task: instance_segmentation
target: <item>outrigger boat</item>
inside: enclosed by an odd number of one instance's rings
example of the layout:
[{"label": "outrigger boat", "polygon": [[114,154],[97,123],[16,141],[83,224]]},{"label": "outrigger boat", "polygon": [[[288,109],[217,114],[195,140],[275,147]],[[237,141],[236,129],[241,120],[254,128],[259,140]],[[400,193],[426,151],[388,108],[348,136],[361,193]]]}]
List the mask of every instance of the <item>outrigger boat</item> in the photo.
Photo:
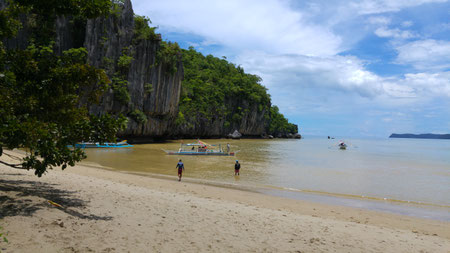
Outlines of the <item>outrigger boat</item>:
[{"label": "outrigger boat", "polygon": [[199,140],[198,141],[197,143],[191,143],[187,144],[181,143],[178,151],[168,150],[162,150],[164,151],[169,155],[202,155],[225,156],[234,156],[238,151],[234,152],[230,152],[230,150],[228,144],[226,148],[227,149],[226,151],[222,149],[222,145],[221,144],[217,145],[211,145],[206,143]]},{"label": "outrigger boat", "polygon": [[329,146],[329,149],[334,148],[332,149],[337,148],[341,150],[346,150],[350,148],[352,149],[354,148],[358,148],[358,147],[348,142],[344,142],[343,140],[338,141],[340,142],[333,144],[335,145]]},{"label": "outrigger boat", "polygon": [[111,143],[105,142],[107,143],[103,143],[95,142],[97,143],[89,142],[84,142],[75,144],[75,147],[80,148],[116,148],[129,147],[133,147],[133,145],[128,144],[126,140],[123,140],[123,141],[115,143]]},{"label": "outrigger boat", "polygon": [[340,142],[338,145],[341,150],[345,150],[347,147],[347,146],[344,142]]}]

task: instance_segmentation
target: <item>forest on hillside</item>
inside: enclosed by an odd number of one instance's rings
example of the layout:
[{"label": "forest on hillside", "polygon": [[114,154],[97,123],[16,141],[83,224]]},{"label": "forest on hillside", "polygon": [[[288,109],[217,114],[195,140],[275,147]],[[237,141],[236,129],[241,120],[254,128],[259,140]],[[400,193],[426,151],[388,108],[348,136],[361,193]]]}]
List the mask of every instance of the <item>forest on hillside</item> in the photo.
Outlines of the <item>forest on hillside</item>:
[{"label": "forest on hillside", "polygon": [[[182,49],[182,58],[184,70],[184,79],[182,83],[182,92],[179,107],[179,115],[177,119],[177,124],[193,128],[195,124],[203,122],[209,122],[215,120],[221,120],[224,122],[223,127],[228,131],[239,128],[244,116],[253,113],[258,113],[263,115],[264,119],[264,126],[266,133],[276,136],[280,134],[294,133],[298,132],[297,126],[289,122],[279,111],[278,107],[271,104],[271,99],[266,89],[261,83],[261,78],[256,75],[245,73],[243,68],[227,61],[210,55],[205,56],[191,47],[188,49]],[[256,108],[256,112],[251,111]]]}]

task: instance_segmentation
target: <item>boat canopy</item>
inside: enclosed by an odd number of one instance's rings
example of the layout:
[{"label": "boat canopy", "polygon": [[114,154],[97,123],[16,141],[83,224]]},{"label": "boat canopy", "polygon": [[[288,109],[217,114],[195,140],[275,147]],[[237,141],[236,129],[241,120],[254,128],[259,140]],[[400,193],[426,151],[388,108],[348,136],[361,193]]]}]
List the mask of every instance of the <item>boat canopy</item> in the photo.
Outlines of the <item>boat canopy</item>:
[{"label": "boat canopy", "polygon": [[[167,154],[172,155],[210,155],[229,156],[233,156],[239,151],[232,152],[231,153],[229,147],[225,152],[222,148],[221,144],[216,145],[212,145],[202,141],[199,140],[195,143],[181,143],[180,147],[177,151],[173,150],[165,150],[163,149]],[[191,147],[193,148],[186,149],[187,146]]]},{"label": "boat canopy", "polygon": [[182,143],[182,145],[189,146],[215,146],[217,145],[212,145],[207,143],[200,140],[199,139],[197,143],[190,143],[186,144]]}]

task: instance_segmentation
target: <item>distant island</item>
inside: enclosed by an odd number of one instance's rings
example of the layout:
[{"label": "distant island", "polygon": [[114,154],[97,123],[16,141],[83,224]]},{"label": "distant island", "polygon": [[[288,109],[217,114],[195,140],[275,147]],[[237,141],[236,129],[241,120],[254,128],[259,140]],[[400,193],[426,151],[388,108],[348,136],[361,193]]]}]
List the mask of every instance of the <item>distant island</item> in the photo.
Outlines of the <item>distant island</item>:
[{"label": "distant island", "polygon": [[450,134],[433,134],[429,133],[425,134],[396,134],[394,133],[390,135],[389,138],[410,138],[429,139],[450,139]]}]

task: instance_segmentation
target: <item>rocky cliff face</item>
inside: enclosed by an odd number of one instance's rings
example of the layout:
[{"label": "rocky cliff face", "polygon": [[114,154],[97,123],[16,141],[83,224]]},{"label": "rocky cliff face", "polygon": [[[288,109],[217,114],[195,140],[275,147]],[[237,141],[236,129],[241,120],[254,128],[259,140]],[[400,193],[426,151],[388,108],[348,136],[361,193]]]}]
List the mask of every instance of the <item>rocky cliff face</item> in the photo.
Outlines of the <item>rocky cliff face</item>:
[{"label": "rocky cliff face", "polygon": [[[90,107],[90,111],[97,114],[105,112],[116,113],[120,112],[125,113],[140,110],[147,118],[146,122],[138,122],[131,117],[127,129],[120,134],[124,137],[130,138],[149,139],[171,135],[171,129],[174,129],[174,121],[178,112],[178,108],[183,70],[180,55],[176,67],[177,71],[171,74],[166,63],[157,63],[157,53],[161,45],[161,39],[138,39],[134,27],[134,15],[130,1],[126,0],[120,8],[116,15],[112,15],[107,18],[98,18],[87,21],[84,45],[89,53],[89,60],[92,65],[106,69],[108,74],[112,78],[120,71],[128,83],[128,89],[130,96],[130,101],[126,104],[117,100],[111,90],[103,97],[101,103]],[[118,66],[119,58],[124,55],[132,57],[131,63],[125,71]],[[151,91],[146,90],[146,85],[151,85]]]},{"label": "rocky cliff face", "polygon": [[[232,123],[228,126],[225,122],[231,122],[231,119],[217,116],[210,119],[205,119],[198,117],[194,120],[187,119],[189,123],[178,127],[177,131],[177,135],[181,137],[197,138],[200,137],[206,138],[217,137],[225,137],[236,130],[244,136],[247,137],[260,137],[266,135],[267,121],[265,117],[267,112],[265,108],[259,112],[258,105],[251,105],[246,101],[241,101],[234,99],[229,99],[227,104],[231,108],[242,108],[241,119]],[[230,114],[233,115],[235,111]]]},{"label": "rocky cliff face", "polygon": [[[91,65],[104,69],[112,81],[119,79],[129,97],[128,101],[120,101],[112,88],[108,90],[98,105],[89,105],[89,112],[99,115],[107,112],[115,114],[122,113],[129,118],[128,127],[120,133],[121,137],[147,141],[172,135],[175,128],[174,122],[178,112],[178,108],[183,70],[180,53],[177,57],[175,71],[167,69],[173,67],[163,61],[158,61],[158,54],[162,44],[161,37],[157,34],[149,38],[144,38],[135,32],[135,17],[130,0],[124,0],[123,3],[115,6],[112,14],[108,17],[101,17],[90,20],[81,20],[70,17],[58,17],[55,22],[55,44],[54,48],[59,55],[65,50],[75,47],[85,47],[88,52],[88,60]],[[23,15],[22,20],[23,26],[15,38],[6,40],[5,45],[9,48],[25,49],[28,45],[29,33],[37,31],[28,27],[27,17]],[[130,113],[138,111],[144,120],[137,120]],[[125,56],[128,62],[120,65],[120,59]],[[6,7],[5,0],[0,0],[0,8]]]}]

